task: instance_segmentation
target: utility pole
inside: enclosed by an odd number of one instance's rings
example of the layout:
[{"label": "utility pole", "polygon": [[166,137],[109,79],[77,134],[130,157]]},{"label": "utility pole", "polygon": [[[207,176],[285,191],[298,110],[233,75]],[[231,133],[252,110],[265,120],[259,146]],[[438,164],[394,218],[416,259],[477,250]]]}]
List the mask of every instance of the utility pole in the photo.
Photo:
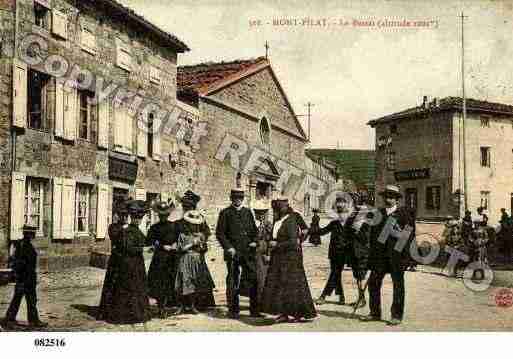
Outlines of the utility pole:
[{"label": "utility pole", "polygon": [[311,143],[311,108],[315,106],[315,105],[310,102],[309,102],[305,105],[307,108],[307,114],[305,115],[298,115],[295,117],[307,117],[307,139],[308,143]]},{"label": "utility pole", "polygon": [[461,18],[461,57],[462,55],[461,64],[462,88],[462,120],[463,154],[463,161],[464,199],[464,207],[466,212],[468,209],[468,182],[467,177],[466,146],[466,132],[465,128],[466,124],[466,104],[465,81],[465,53],[464,30],[464,22],[466,17],[462,12],[460,16]]}]

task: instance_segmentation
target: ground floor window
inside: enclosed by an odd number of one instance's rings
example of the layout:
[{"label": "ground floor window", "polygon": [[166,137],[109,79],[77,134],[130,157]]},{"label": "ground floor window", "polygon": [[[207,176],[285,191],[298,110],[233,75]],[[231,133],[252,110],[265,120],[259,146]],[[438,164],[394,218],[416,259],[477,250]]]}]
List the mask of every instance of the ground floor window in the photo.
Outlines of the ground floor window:
[{"label": "ground floor window", "polygon": [[417,189],[415,188],[407,188],[405,192],[405,203],[407,207],[412,209],[417,210]]},{"label": "ground floor window", "polygon": [[489,212],[490,212],[490,192],[488,191],[481,191],[480,196],[480,207],[481,207]]},{"label": "ground floor window", "polygon": [[441,187],[439,186],[428,186],[426,190],[426,209],[431,210],[439,210],[441,207]]},{"label": "ground floor window", "polygon": [[92,186],[87,184],[83,184],[77,183],[76,187],[75,214],[75,232],[82,233],[88,233],[89,231],[90,218],[91,200],[91,194]]},{"label": "ground floor window", "polygon": [[25,194],[24,217],[24,222],[25,224],[37,227],[40,235],[43,231],[43,220],[44,200],[44,196],[45,180],[36,178],[27,177],[25,184]]}]

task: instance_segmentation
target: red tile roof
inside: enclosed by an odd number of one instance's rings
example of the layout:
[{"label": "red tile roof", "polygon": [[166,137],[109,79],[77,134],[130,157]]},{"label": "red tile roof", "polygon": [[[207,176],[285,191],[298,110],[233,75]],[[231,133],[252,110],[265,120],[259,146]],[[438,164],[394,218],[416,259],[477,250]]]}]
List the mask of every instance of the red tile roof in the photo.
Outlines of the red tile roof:
[{"label": "red tile roof", "polygon": [[213,84],[218,81],[222,80],[235,75],[245,70],[254,65],[268,61],[265,57],[259,57],[257,58],[242,60],[236,60],[228,62],[209,62],[193,65],[178,67],[177,79],[178,91],[184,92],[188,92],[192,91],[197,92],[201,88]]},{"label": "red tile roof", "polygon": [[[461,111],[463,101],[461,97],[447,97],[439,100],[438,106],[419,106],[411,108],[385,116],[368,122],[368,125],[374,126],[379,123],[408,118],[429,113],[451,110]],[[513,106],[511,105],[491,102],[467,98],[466,101],[466,105],[467,111],[472,112],[493,113],[507,115],[513,115]]]}]

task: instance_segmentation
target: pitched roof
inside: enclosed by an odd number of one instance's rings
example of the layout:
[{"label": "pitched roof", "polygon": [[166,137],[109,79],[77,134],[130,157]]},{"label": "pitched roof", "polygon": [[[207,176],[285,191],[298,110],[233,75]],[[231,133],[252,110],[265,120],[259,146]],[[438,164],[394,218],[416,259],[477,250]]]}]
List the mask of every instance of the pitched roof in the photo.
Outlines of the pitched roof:
[{"label": "pitched roof", "polygon": [[179,91],[190,92],[190,91],[199,92],[203,89],[217,82],[238,74],[258,64],[269,64],[265,57],[260,57],[256,58],[243,60],[236,60],[228,62],[207,62],[194,65],[184,66],[178,66],[177,83]]},{"label": "pitched roof", "polygon": [[[425,115],[434,112],[438,112],[450,110],[454,110],[461,111],[463,102],[462,97],[447,97],[439,100],[438,106],[431,105],[425,106],[417,106],[376,119],[369,121],[367,125],[374,126],[378,123],[389,122],[395,120],[403,119],[413,117],[419,115]],[[472,112],[490,113],[508,115],[513,115],[513,106],[505,104],[491,102],[467,98],[466,101],[466,105],[467,111]]]},{"label": "pitched roof", "polygon": [[153,33],[170,45],[179,53],[190,51],[190,49],[185,43],[180,40],[174,35],[167,32],[163,30],[159,27],[146,19],[142,16],[136,13],[131,9],[123,5],[117,0],[103,0],[104,3],[110,6],[114,9],[118,11],[124,16],[133,21],[147,30]]}]

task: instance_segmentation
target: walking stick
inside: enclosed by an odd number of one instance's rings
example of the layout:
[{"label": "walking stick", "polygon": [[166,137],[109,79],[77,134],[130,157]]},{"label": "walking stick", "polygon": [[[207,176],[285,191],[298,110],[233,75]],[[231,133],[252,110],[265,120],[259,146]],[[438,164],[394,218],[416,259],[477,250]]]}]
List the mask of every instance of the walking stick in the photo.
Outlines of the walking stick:
[{"label": "walking stick", "polygon": [[369,279],[368,279],[365,284],[364,288],[363,288],[362,292],[364,295],[363,296],[359,295],[361,294],[360,292],[357,300],[353,309],[352,315],[354,316],[356,313],[362,300],[363,299],[364,299],[365,292],[367,289],[369,281]]}]

